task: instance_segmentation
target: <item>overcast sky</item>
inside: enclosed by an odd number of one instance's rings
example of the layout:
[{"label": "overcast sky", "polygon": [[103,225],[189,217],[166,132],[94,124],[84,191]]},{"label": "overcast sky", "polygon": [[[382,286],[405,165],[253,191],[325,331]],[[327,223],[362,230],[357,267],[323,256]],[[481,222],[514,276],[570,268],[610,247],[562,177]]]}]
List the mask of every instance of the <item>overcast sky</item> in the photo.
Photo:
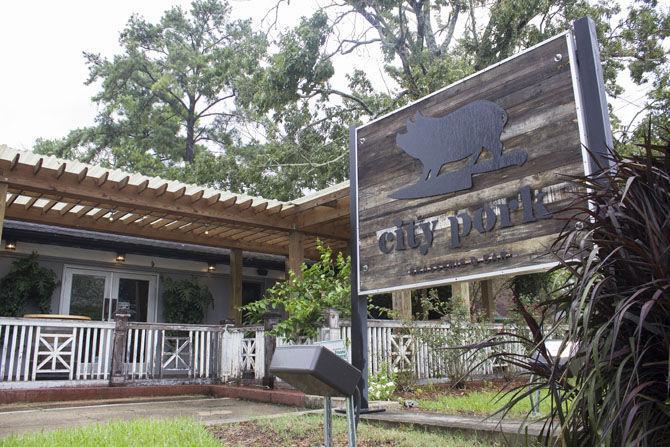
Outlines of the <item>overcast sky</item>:
[{"label": "overcast sky", "polygon": [[[18,149],[30,149],[37,137],[51,138],[62,137],[71,129],[91,125],[96,114],[95,105],[89,100],[98,88],[83,85],[88,73],[82,54],[84,50],[111,56],[119,51],[118,36],[131,14],[138,13],[154,23],[172,5],[179,4],[188,9],[191,0],[122,0],[104,1],[82,0],[22,0],[3,3],[0,9],[0,130],[0,143]],[[237,18],[252,18],[259,22],[275,0],[231,0],[233,15]],[[644,104],[644,91],[626,82],[625,99],[616,101],[613,106],[624,116],[631,116]],[[318,6],[317,0],[292,1],[290,8],[284,11],[281,20],[283,24],[294,23],[300,15],[308,15]],[[347,58],[347,66],[375,66],[379,71],[379,65],[370,61],[370,53]],[[345,70],[336,70],[341,76]]]}]

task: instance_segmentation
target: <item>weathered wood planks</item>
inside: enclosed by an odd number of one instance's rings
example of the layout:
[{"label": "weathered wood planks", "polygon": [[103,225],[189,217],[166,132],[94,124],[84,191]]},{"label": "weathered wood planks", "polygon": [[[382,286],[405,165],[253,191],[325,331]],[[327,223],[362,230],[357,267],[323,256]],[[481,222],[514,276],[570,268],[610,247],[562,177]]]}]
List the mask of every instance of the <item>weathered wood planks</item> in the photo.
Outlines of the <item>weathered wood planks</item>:
[{"label": "weathered wood planks", "polygon": [[[572,212],[567,210],[575,198],[569,178],[584,173],[582,151],[568,42],[572,35],[564,34],[516,57],[475,75],[382,118],[356,129],[356,161],[358,212],[359,290],[362,294],[411,287],[420,287],[532,269],[556,261],[549,249]],[[514,165],[471,175],[472,187],[436,196],[397,200],[388,196],[401,188],[424,181],[426,173],[420,160],[411,156],[396,144],[396,134],[408,134],[408,119],[414,123],[418,112],[429,119],[443,118],[443,125],[467,105],[479,100],[492,101],[506,113],[507,119],[499,139],[503,145],[502,155],[526,150],[528,158],[520,166]],[[487,163],[498,156],[487,147],[474,162],[468,158],[444,164],[440,170],[438,180],[447,173],[470,169],[471,163]],[[439,139],[431,151],[447,151],[448,142]],[[426,135],[416,135],[416,139],[426,140]],[[471,218],[471,230],[466,235],[468,224]]]}]

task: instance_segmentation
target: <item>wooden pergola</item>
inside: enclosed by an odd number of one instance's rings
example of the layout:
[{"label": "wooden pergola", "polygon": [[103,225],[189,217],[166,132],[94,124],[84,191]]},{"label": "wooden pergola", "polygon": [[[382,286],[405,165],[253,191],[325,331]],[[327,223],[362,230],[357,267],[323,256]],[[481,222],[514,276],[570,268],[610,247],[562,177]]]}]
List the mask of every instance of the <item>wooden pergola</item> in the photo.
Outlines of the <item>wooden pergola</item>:
[{"label": "wooden pergola", "polygon": [[241,302],[242,251],[287,255],[289,268],[297,272],[305,257],[316,257],[317,238],[336,250],[346,251],[349,243],[349,184],[345,182],[290,202],[284,202],[239,194],[81,163],[0,146],[0,237],[4,218],[161,240],[218,247],[231,249],[234,307]]}]

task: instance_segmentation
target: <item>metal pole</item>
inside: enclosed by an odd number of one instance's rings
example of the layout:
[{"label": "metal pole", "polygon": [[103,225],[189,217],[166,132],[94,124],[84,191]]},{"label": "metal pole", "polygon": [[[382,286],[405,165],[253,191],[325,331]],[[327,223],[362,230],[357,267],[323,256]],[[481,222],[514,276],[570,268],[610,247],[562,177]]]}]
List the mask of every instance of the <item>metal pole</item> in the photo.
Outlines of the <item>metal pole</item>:
[{"label": "metal pole", "polygon": [[358,386],[361,396],[360,407],[362,411],[368,409],[368,344],[367,333],[368,329],[367,312],[367,297],[358,295],[358,281],[357,224],[357,203],[356,162],[357,134],[355,126],[350,126],[350,229],[352,233],[350,242],[351,270],[351,304],[352,308],[351,323],[351,356],[352,364],[362,372],[361,380]]},{"label": "metal pole", "polygon": [[588,160],[589,169],[593,174],[609,168],[612,162],[611,152],[614,148],[602,68],[595,23],[590,17],[583,17],[573,22],[574,36],[577,60],[577,71],[580,87],[580,91],[586,135],[586,143],[591,155]]},{"label": "metal pole", "polygon": [[353,395],[346,398],[346,402],[347,412],[346,410],[347,417],[348,435],[349,447],[356,447],[356,430],[355,411],[355,407]]},{"label": "metal pole", "polygon": [[330,396],[325,396],[324,399],[324,447],[332,447],[332,405]]}]

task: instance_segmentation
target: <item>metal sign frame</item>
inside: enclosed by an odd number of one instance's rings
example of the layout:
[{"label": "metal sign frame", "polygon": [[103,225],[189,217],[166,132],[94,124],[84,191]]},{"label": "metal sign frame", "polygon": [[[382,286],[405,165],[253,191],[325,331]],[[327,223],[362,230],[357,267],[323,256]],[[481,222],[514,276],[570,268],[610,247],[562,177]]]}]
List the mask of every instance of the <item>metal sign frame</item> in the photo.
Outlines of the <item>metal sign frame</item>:
[{"label": "metal sign frame", "polygon": [[[558,39],[566,39],[567,44],[579,135],[581,146],[584,171],[588,175],[598,170],[598,164],[606,163],[605,151],[597,142],[599,138],[608,148],[612,148],[611,130],[609,126],[607,106],[602,77],[602,69],[599,64],[597,44],[595,40],[595,28],[590,18],[584,18],[575,22],[574,30],[566,31],[486,68],[470,75],[439,90],[360,126],[350,128],[350,168],[352,225],[353,239],[352,244],[355,260],[354,269],[358,279],[355,284],[355,289],[359,295],[366,295],[391,292],[406,289],[425,288],[457,282],[477,280],[510,274],[527,273],[546,270],[555,266],[558,262],[547,262],[512,268],[502,268],[494,272],[485,272],[457,275],[426,281],[417,280],[409,284],[361,290],[360,274],[361,270],[360,255],[358,191],[358,130],[369,125],[382,120],[427,99],[495,68]],[[595,154],[600,154],[599,160],[594,160],[587,147]],[[577,47],[581,40],[583,51],[578,55]],[[588,71],[591,76],[584,75]]]},{"label": "metal sign frame", "polygon": [[[609,167],[610,153],[613,147],[612,134],[610,125],[600,56],[596,33],[595,23],[588,16],[575,21],[571,30],[558,35],[548,40],[566,38],[570,54],[573,85],[584,168],[585,173],[593,173],[600,169]],[[363,412],[368,408],[367,379],[368,364],[367,341],[367,298],[360,295],[359,273],[360,269],[359,255],[358,198],[357,128],[352,126],[350,130],[350,222],[352,234],[351,247],[352,268],[351,273],[351,287],[352,323],[351,340],[352,364],[362,371],[362,377],[359,386],[361,393],[361,408]],[[518,56],[517,54],[483,70],[489,70]],[[439,91],[445,90],[482,72],[478,72]],[[535,266],[536,269],[549,269],[556,263]],[[525,53],[547,42],[547,41],[523,51]],[[475,279],[464,275],[460,280]],[[514,273],[530,272],[531,270],[518,270]],[[379,290],[391,291],[396,289],[387,288]],[[431,282],[417,286],[430,286]],[[392,113],[376,119],[382,119]]]}]

